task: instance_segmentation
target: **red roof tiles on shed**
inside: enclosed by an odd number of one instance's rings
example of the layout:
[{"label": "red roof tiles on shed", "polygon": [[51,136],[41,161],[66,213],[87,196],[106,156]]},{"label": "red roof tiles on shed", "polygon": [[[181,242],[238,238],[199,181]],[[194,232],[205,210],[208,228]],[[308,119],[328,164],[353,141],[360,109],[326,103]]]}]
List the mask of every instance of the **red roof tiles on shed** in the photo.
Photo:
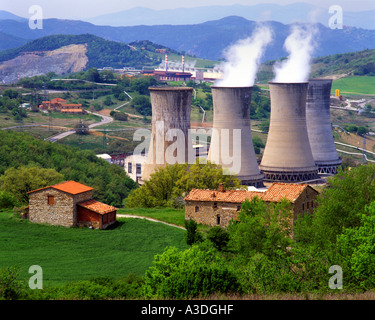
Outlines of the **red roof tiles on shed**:
[{"label": "red roof tiles on shed", "polygon": [[93,211],[100,214],[104,214],[118,210],[117,209],[117,208],[100,202],[93,199],[85,201],[76,204],[87,209],[91,211]]}]

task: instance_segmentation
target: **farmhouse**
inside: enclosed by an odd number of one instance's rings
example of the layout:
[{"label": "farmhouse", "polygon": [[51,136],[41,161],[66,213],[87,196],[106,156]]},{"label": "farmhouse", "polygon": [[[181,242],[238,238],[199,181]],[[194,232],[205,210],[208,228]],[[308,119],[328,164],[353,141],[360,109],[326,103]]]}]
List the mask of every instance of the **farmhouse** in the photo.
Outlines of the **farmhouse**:
[{"label": "farmhouse", "polygon": [[299,214],[306,212],[311,212],[316,205],[315,201],[319,191],[306,184],[274,183],[267,190],[263,191],[233,190],[225,190],[222,183],[217,190],[212,190],[192,189],[188,195],[184,198],[185,202],[185,220],[193,219],[198,223],[213,226],[219,225],[225,228],[232,219],[237,219],[237,215],[241,208],[241,204],[247,199],[251,201],[255,196],[267,203],[276,202],[280,202],[285,199],[291,202],[293,209],[291,216],[293,223]]},{"label": "farmhouse", "polygon": [[104,229],[116,222],[116,216],[117,208],[108,205],[92,199],[93,188],[73,181],[67,181],[62,183],[28,192],[29,198],[29,218],[31,222],[38,223],[46,223],[54,225],[71,226],[85,226],[95,228]]}]

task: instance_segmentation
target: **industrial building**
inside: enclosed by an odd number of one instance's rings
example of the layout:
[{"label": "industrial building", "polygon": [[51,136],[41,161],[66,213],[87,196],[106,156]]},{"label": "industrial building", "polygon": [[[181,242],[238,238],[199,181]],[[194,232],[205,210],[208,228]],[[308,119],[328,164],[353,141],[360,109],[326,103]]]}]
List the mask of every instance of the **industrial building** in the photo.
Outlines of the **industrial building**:
[{"label": "industrial building", "polygon": [[338,155],[336,149],[332,129],[330,114],[330,96],[332,83],[332,79],[310,79],[309,81],[306,106],[306,117],[308,136],[314,160],[318,168],[318,172],[321,174],[333,174],[337,173],[337,169],[341,166],[341,160]]},{"label": "industrial building", "polygon": [[[263,174],[260,172],[256,158],[252,140],[250,117],[250,110],[252,87],[224,87],[212,86],[213,107],[214,112],[213,119],[212,137],[208,156],[208,160],[222,166],[223,169],[227,169],[229,173],[236,174],[238,178],[245,185],[255,186],[259,187],[263,185]],[[238,133],[238,138],[235,134]]]},{"label": "industrial building", "polygon": [[42,101],[42,104],[38,106],[40,110],[45,110],[59,112],[67,114],[86,114],[86,111],[82,108],[82,104],[70,104],[66,103],[66,100],[61,98],[55,98],[48,101]]},{"label": "industrial building", "polygon": [[194,151],[192,147],[192,141],[190,133],[190,117],[192,93],[193,88],[189,87],[149,87],[150,92],[152,109],[152,129],[149,149],[142,176],[143,181],[148,180],[153,172],[158,168],[165,167],[167,163],[172,165],[175,161],[179,163],[190,163],[193,161],[188,157],[194,157]]},{"label": "industrial building", "polygon": [[267,140],[260,167],[265,176],[265,181],[295,182],[308,181],[319,179],[317,167],[315,163],[311,149],[307,130],[306,117],[306,100],[307,96],[308,82],[298,83],[283,83],[269,82],[271,102],[270,125]]}]

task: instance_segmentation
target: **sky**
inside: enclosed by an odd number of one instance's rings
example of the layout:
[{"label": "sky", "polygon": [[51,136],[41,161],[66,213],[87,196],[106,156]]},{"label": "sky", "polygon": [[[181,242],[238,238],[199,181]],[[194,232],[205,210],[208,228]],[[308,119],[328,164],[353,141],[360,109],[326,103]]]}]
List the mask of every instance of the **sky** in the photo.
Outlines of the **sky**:
[{"label": "sky", "polygon": [[315,5],[319,5],[326,8],[332,5],[338,5],[342,6],[343,10],[352,11],[358,11],[375,10],[375,0],[280,0],[187,0],[95,0],[0,0],[0,10],[5,10],[22,17],[31,17],[33,13],[29,13],[29,8],[34,5],[38,5],[43,9],[43,18],[78,19],[85,19],[94,17],[105,14],[131,9],[135,7],[144,7],[158,10],[188,7],[194,7],[216,5],[231,5],[236,4],[249,5],[253,5],[261,3],[276,3],[282,5],[300,2],[310,3]]}]

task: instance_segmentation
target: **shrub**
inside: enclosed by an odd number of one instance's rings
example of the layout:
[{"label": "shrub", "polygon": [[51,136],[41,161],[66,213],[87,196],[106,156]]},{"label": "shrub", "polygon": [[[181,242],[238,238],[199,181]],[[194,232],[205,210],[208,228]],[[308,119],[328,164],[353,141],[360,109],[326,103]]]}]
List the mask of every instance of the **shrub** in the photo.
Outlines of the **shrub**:
[{"label": "shrub", "polygon": [[143,288],[143,293],[146,298],[174,298],[179,299],[184,298],[203,297],[215,293],[229,293],[239,290],[239,285],[234,270],[229,266],[224,258],[220,256],[210,243],[206,241],[199,245],[193,245],[189,250],[181,251],[173,247],[167,248],[163,254],[155,256],[153,266],[146,271],[145,278],[145,284]]}]

